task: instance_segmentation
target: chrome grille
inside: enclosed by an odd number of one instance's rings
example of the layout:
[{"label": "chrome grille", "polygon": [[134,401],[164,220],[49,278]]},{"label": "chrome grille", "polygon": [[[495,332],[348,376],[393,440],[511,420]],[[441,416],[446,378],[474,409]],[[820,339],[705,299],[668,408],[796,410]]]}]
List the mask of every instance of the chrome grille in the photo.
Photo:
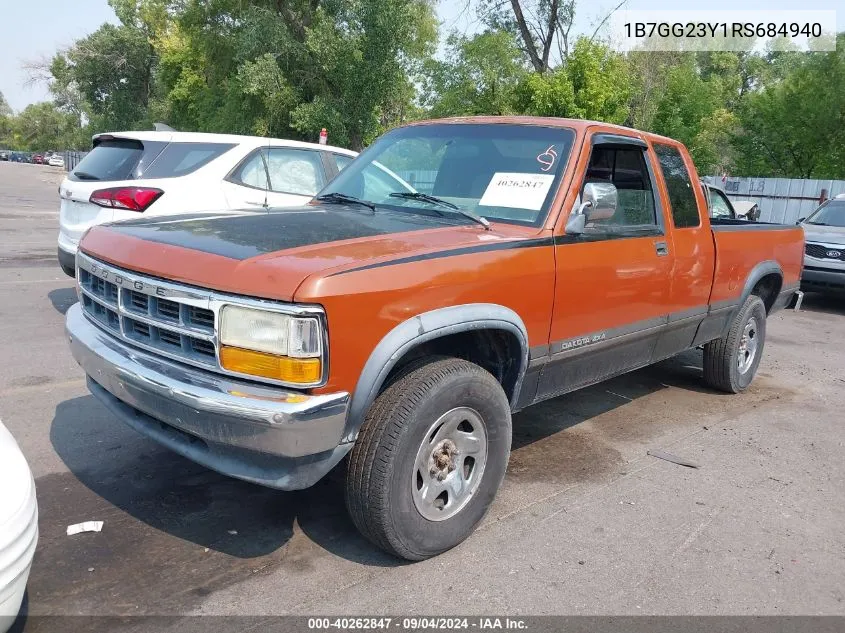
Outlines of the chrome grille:
[{"label": "chrome grille", "polygon": [[807,243],[805,247],[806,254],[812,257],[820,259],[828,259],[841,261],[845,261],[845,244],[838,246],[826,246],[822,244]]},{"label": "chrome grille", "polygon": [[125,340],[167,356],[205,367],[218,368],[216,348],[215,321],[214,311],[210,307],[210,295],[199,292],[181,291],[182,296],[164,297],[155,294],[170,291],[151,279],[113,269],[81,256],[79,262],[78,280],[83,310],[99,324]]},{"label": "chrome grille", "polygon": [[[314,306],[300,306],[224,294],[165,281],[105,264],[79,252],[76,259],[79,297],[84,313],[95,323],[119,339],[162,356],[221,373],[272,384],[296,387],[321,387],[326,382],[328,365],[325,315],[321,308]],[[322,360],[324,371],[321,381],[308,385],[293,385],[277,380],[261,378],[222,369],[218,361],[217,315],[221,307],[230,304],[277,311],[289,314],[316,317],[323,323]]]}]

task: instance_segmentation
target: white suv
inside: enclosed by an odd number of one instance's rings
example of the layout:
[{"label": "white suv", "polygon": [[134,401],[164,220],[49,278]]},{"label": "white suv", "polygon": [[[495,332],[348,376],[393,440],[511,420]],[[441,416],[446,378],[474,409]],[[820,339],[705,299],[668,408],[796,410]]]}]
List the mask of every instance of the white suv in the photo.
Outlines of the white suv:
[{"label": "white suv", "polygon": [[202,133],[153,131],[100,134],[93,137],[93,148],[77,166],[70,171],[60,186],[60,225],[58,241],[58,259],[63,270],[72,277],[75,273],[75,256],[79,240],[84,232],[93,225],[134,218],[140,213],[147,215],[166,215],[296,206],[308,201],[358,154],[352,151],[331,146],[268,138]]}]

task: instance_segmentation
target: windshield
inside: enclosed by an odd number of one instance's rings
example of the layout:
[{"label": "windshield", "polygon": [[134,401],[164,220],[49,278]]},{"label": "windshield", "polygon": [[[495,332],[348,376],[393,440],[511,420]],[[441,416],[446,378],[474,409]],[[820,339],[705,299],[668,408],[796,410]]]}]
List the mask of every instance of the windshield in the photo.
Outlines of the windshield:
[{"label": "windshield", "polygon": [[519,224],[538,225],[544,220],[569,156],[575,135],[571,129],[517,124],[428,124],[400,128],[385,134],[341,172],[320,194],[337,193],[358,198],[376,205],[402,211],[443,215],[466,221],[461,212],[468,212],[493,220]]},{"label": "windshield", "polygon": [[818,208],[806,221],[806,224],[841,227],[845,227],[845,200],[837,199],[830,200]]}]

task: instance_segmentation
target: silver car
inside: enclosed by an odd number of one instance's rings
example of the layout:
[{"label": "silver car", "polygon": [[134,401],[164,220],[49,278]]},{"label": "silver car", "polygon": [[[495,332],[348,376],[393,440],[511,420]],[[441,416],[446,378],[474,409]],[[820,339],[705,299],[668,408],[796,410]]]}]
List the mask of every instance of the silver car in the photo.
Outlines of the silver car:
[{"label": "silver car", "polygon": [[829,293],[845,293],[845,194],[841,194],[824,203],[807,218],[799,220],[799,224],[804,228],[806,242],[804,264],[801,286],[802,290]]}]

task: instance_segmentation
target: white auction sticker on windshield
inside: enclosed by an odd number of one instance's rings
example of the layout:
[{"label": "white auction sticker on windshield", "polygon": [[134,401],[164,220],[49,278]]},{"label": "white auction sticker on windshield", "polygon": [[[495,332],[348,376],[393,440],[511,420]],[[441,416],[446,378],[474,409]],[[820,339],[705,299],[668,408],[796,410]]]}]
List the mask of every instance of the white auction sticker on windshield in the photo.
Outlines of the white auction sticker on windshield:
[{"label": "white auction sticker on windshield", "polygon": [[540,210],[554,179],[554,174],[514,173],[497,172],[493,176],[478,204],[482,206],[489,206],[513,208],[532,210]]}]

